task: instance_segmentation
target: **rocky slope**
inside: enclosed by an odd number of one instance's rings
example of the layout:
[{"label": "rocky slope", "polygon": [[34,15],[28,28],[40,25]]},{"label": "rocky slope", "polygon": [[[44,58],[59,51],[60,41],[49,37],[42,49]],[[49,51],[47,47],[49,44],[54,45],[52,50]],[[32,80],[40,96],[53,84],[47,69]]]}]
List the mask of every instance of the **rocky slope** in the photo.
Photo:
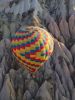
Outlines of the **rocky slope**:
[{"label": "rocky slope", "polygon": [[[74,8],[75,0],[39,0],[41,5],[40,12],[38,11],[37,7],[33,7],[35,8],[35,12],[34,15],[36,16],[38,12],[40,13],[39,16],[42,21],[42,26],[43,24],[54,37],[54,51],[52,57],[43,65],[45,66],[36,73],[37,76],[41,75],[41,76],[38,80],[38,77],[36,80],[32,78],[28,72],[20,67],[18,63],[17,64],[11,53],[11,45],[10,38],[11,34],[14,34],[24,23],[23,24],[24,15],[23,17],[21,12],[21,16],[17,15],[19,16],[13,15],[18,13],[14,12],[13,13],[15,14],[11,15],[10,13],[2,14],[4,13],[0,8],[0,11],[2,11],[0,17],[0,100],[75,100],[75,22],[74,24],[75,18],[75,10]],[[18,4],[17,0],[13,1],[14,0],[11,0],[11,6],[14,2],[17,2],[15,10],[18,6],[17,5],[20,5],[20,1]],[[25,20],[29,21],[30,19],[28,18]],[[25,7],[23,10],[26,9]],[[13,20],[16,19],[16,21]],[[33,1],[35,0],[31,0]]]}]

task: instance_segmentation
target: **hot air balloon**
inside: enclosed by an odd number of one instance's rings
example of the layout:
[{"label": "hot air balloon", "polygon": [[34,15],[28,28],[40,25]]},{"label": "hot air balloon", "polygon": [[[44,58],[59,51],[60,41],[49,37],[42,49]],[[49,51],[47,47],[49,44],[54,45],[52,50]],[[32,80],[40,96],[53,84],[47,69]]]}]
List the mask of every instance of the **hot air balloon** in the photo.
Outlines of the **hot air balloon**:
[{"label": "hot air balloon", "polygon": [[12,53],[20,64],[26,69],[28,69],[29,72],[34,73],[43,66],[43,65],[49,58],[52,54],[53,53],[54,43],[53,38],[50,34],[49,32],[42,28],[34,26],[29,26],[31,27],[23,28],[22,30],[22,28],[18,30],[15,34],[12,35],[11,44]]}]

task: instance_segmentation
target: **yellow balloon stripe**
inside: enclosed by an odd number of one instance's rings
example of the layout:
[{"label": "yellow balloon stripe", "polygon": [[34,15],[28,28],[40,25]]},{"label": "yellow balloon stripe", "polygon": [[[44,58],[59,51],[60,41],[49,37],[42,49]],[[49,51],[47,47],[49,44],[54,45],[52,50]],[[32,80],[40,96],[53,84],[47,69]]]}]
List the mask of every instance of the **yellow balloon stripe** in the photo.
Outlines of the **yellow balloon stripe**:
[{"label": "yellow balloon stripe", "polygon": [[[38,67],[32,66],[25,63],[21,60],[15,56],[18,62],[19,61],[22,65],[23,63],[23,66],[29,70],[30,72],[33,71],[29,68],[34,68],[35,69],[34,73],[35,72],[40,68]],[[42,67],[42,64],[41,65]]]},{"label": "yellow balloon stripe", "polygon": [[[21,58],[21,60],[29,63],[34,64],[38,66],[40,66],[40,62],[31,61],[31,60],[25,58],[27,57],[24,57],[17,53],[16,56],[19,58]],[[14,52],[14,54],[15,54],[15,53]]]}]

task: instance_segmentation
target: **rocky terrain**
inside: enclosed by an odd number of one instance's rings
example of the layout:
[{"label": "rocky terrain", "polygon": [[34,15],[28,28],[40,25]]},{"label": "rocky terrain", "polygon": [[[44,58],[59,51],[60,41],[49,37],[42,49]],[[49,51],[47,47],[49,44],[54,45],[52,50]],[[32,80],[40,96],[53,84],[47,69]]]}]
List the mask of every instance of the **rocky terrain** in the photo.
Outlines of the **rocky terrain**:
[{"label": "rocky terrain", "polygon": [[[23,3],[19,0],[7,0],[8,1],[6,4],[11,6],[2,5],[7,9],[5,9],[0,6],[0,12],[1,10],[0,19],[0,100],[75,100],[75,0],[39,0],[39,4],[37,1],[38,0],[31,0],[34,1],[30,3],[29,0],[21,0],[24,2]],[[11,50],[11,43],[10,39],[12,33],[13,34],[23,25],[24,25],[24,20],[23,11],[25,11],[24,14],[25,15],[30,8],[34,8],[34,15],[39,17],[40,18],[42,22],[42,26],[46,27],[49,32],[54,36],[54,50],[53,54],[50,58],[44,65],[36,74],[37,76],[41,75],[41,77],[40,78],[36,78],[36,80],[30,76],[30,72],[29,74],[28,71],[20,67],[18,63],[17,63],[12,55]],[[21,10],[20,9],[20,3],[21,5],[25,2],[27,2],[28,6]],[[30,21],[30,19],[28,17],[25,21]],[[32,6],[34,5],[34,2],[36,6]],[[32,4],[31,5],[31,6],[28,5]]]}]

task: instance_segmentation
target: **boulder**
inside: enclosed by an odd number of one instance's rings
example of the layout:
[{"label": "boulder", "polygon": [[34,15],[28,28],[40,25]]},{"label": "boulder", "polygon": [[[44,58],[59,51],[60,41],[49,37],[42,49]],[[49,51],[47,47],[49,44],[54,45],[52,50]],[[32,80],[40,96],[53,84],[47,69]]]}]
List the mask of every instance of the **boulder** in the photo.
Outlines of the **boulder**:
[{"label": "boulder", "polygon": [[60,43],[60,46],[63,51],[67,57],[68,57],[70,62],[72,63],[73,61],[72,55],[68,48],[62,43]]},{"label": "boulder", "polygon": [[75,39],[75,22],[74,24],[75,19],[75,15],[71,15],[69,19],[69,26],[71,37],[74,41]]},{"label": "boulder", "polygon": [[48,23],[49,23],[48,28],[48,29],[51,33],[56,39],[60,39],[60,32],[59,28],[57,24],[51,16],[50,19]]},{"label": "boulder", "polygon": [[27,91],[29,90],[25,91],[23,98],[23,100],[32,100],[32,97],[29,91]]},{"label": "boulder", "polygon": [[75,87],[72,91],[72,100],[74,100],[75,98]]},{"label": "boulder", "polygon": [[4,54],[4,48],[5,50],[4,41],[2,39],[0,42],[0,63]]},{"label": "boulder", "polygon": [[70,15],[75,14],[75,0],[70,0],[69,3],[69,16],[72,16]]},{"label": "boulder", "polygon": [[62,18],[59,24],[59,27],[62,35],[67,43],[70,39],[69,27],[67,22],[66,19],[63,18],[63,20]]},{"label": "boulder", "polygon": [[74,57],[75,53],[75,44],[73,45],[72,46],[70,50],[73,57]]},{"label": "boulder", "polygon": [[38,90],[38,84],[33,80],[31,80],[28,86],[28,90],[31,94],[33,98],[36,94]]},{"label": "boulder", "polygon": [[10,80],[8,73],[5,78],[3,86],[1,91],[0,92],[0,100],[16,100],[14,88],[13,88],[11,83]]},{"label": "boulder", "polygon": [[39,89],[36,95],[36,96],[35,100],[52,100],[51,94],[49,93],[47,87],[48,89],[47,85],[47,81],[45,81]]}]

